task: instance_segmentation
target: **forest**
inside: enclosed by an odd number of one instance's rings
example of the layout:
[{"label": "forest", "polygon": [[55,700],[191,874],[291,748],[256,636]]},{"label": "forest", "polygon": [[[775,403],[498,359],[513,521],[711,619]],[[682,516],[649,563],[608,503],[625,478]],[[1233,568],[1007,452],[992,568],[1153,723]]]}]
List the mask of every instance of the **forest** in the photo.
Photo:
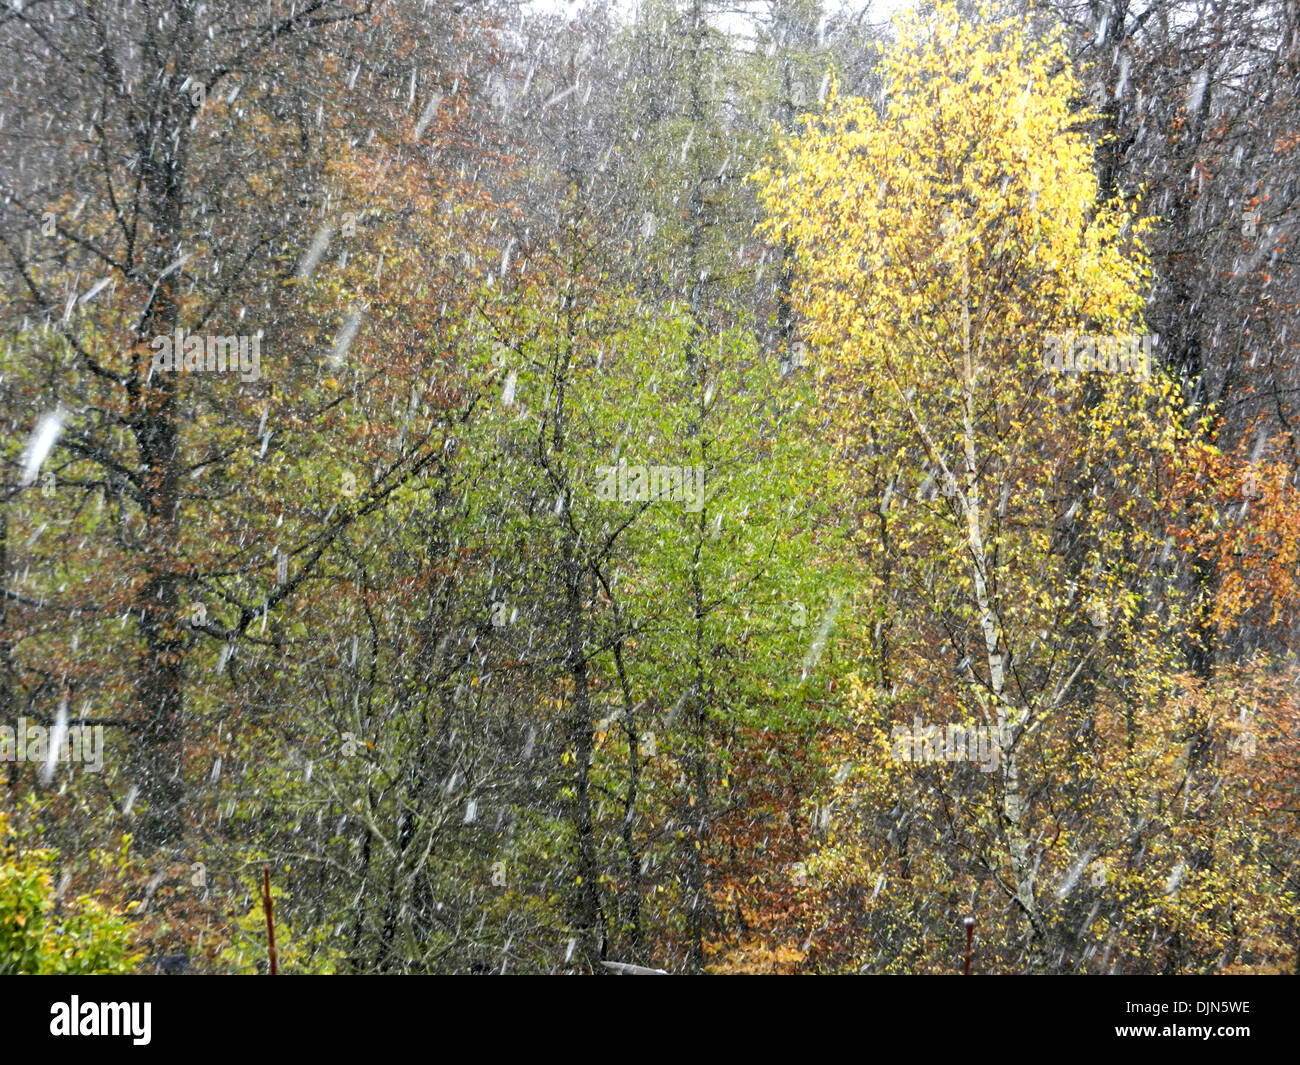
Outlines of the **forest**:
[{"label": "forest", "polygon": [[1300,960],[1300,4],[1293,0],[621,0],[4,0],[0,8],[0,820],[0,974],[1290,974]]}]

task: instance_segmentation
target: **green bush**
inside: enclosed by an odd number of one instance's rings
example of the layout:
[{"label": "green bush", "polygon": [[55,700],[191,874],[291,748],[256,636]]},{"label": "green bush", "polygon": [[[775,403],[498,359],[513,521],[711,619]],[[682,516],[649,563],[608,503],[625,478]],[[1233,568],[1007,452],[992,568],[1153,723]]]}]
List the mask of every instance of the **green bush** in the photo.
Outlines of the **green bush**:
[{"label": "green bush", "polygon": [[125,919],[106,910],[85,894],[58,905],[54,896],[52,872],[57,855],[51,850],[20,848],[6,815],[0,812],[0,975],[27,974],[118,974],[130,972],[141,956],[130,952],[129,929]]}]

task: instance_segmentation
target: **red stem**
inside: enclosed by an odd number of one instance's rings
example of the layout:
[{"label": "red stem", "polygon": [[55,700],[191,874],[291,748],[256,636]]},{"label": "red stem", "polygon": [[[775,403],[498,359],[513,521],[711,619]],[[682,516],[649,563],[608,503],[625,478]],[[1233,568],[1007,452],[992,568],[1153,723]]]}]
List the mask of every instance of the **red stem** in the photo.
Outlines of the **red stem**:
[{"label": "red stem", "polygon": [[270,975],[278,975],[277,954],[273,918],[273,904],[270,887],[270,865],[266,862],[263,869],[264,874],[263,889],[263,902],[267,928],[269,951],[269,959]]}]

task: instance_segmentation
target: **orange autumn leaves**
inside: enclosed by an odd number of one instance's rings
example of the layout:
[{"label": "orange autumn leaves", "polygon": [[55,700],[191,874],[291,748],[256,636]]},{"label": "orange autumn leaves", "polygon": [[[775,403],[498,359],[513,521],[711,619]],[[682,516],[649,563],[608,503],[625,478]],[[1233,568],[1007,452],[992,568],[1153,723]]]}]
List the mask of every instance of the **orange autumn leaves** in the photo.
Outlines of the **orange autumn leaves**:
[{"label": "orange autumn leaves", "polygon": [[1276,440],[1266,456],[1252,462],[1239,453],[1229,455],[1205,443],[1190,443],[1177,460],[1173,488],[1176,503],[1169,530],[1182,549],[1213,565],[1213,587],[1207,591],[1210,622],[1222,636],[1243,626],[1270,629],[1282,635],[1293,626],[1300,609],[1300,493],[1290,481],[1287,463],[1280,457],[1282,450],[1295,447],[1291,440]]}]

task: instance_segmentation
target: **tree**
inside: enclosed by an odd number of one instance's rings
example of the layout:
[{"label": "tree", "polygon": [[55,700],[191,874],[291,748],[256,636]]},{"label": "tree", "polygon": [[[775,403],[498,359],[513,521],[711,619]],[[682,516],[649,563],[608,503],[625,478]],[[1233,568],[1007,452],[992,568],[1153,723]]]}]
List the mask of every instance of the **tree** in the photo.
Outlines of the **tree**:
[{"label": "tree", "polygon": [[[1043,851],[1035,801],[1046,801],[1052,746],[1075,727],[1077,684],[1084,671],[1121,676],[1160,657],[1138,608],[1156,543],[1143,522],[1154,502],[1162,454],[1173,447],[1167,387],[1111,372],[1064,377],[1044,371],[1044,345],[1067,331],[1123,336],[1139,331],[1144,262],[1132,239],[1140,230],[1121,203],[1099,204],[1088,144],[1068,106],[1076,90],[1059,41],[1032,42],[1019,20],[962,20],[950,4],[902,21],[900,44],[886,57],[884,106],[832,94],[822,115],[786,146],[784,166],[759,175],[772,231],[794,239],[803,276],[795,298],[816,344],[850,455],[885,455],[897,472],[873,510],[883,519],[867,552],[890,554],[894,593],[911,611],[912,646],[894,649],[900,663],[891,687],[866,701],[875,714],[943,706],[953,721],[989,730],[1001,746],[1000,765],[979,785],[982,813],[971,812],[991,880],[1019,912],[1025,965],[1044,969],[1050,932],[1036,880]],[[1082,512],[1092,587],[1076,588],[1056,530]],[[1133,456],[1094,480],[1085,497],[1074,495],[1102,454]],[[926,659],[938,642],[949,647],[957,668]],[[1092,627],[1076,619],[1091,609]]]},{"label": "tree", "polygon": [[[355,501],[341,507],[333,490],[326,505],[286,530],[281,500],[295,496],[294,478],[317,456],[318,434],[276,431],[276,421],[331,432],[336,403],[314,349],[322,319],[342,333],[351,296],[315,270],[331,241],[365,242],[364,209],[336,211],[330,188],[346,182],[346,168],[375,129],[448,133],[467,102],[469,81],[431,61],[460,20],[413,18],[400,4],[313,3],[278,14],[242,0],[203,5],[178,0],[157,10],[130,3],[111,13],[95,2],[6,12],[4,44],[20,57],[16,95],[58,112],[57,125],[38,109],[23,109],[4,133],[5,278],[4,399],[15,442],[7,454],[3,504],[7,529],[53,528],[52,537],[18,557],[4,539],[7,566],[34,575],[26,591],[5,587],[5,715],[27,710],[49,720],[59,699],[98,704],[93,719],[129,735],[131,776],[117,780],[120,807],[136,810],[145,847],[179,843],[187,833],[186,804],[196,726],[210,719],[211,694],[193,691],[196,662],[282,647],[266,624],[318,574],[348,525],[386,504],[394,486],[436,460],[426,438],[412,442]],[[183,373],[158,363],[160,339],[198,340],[212,369],[215,342],[238,337],[241,373]],[[35,412],[57,415],[59,434],[37,493],[13,474]],[[417,68],[424,62],[430,117],[421,125],[393,101],[415,95]],[[446,169],[459,165],[456,137],[441,144]],[[28,653],[34,632],[42,633],[41,654]],[[326,90],[308,100],[303,87],[317,82]],[[411,42],[414,50],[385,49],[393,39]],[[383,247],[368,264],[378,281]],[[135,634],[123,647],[117,624]]]}]

